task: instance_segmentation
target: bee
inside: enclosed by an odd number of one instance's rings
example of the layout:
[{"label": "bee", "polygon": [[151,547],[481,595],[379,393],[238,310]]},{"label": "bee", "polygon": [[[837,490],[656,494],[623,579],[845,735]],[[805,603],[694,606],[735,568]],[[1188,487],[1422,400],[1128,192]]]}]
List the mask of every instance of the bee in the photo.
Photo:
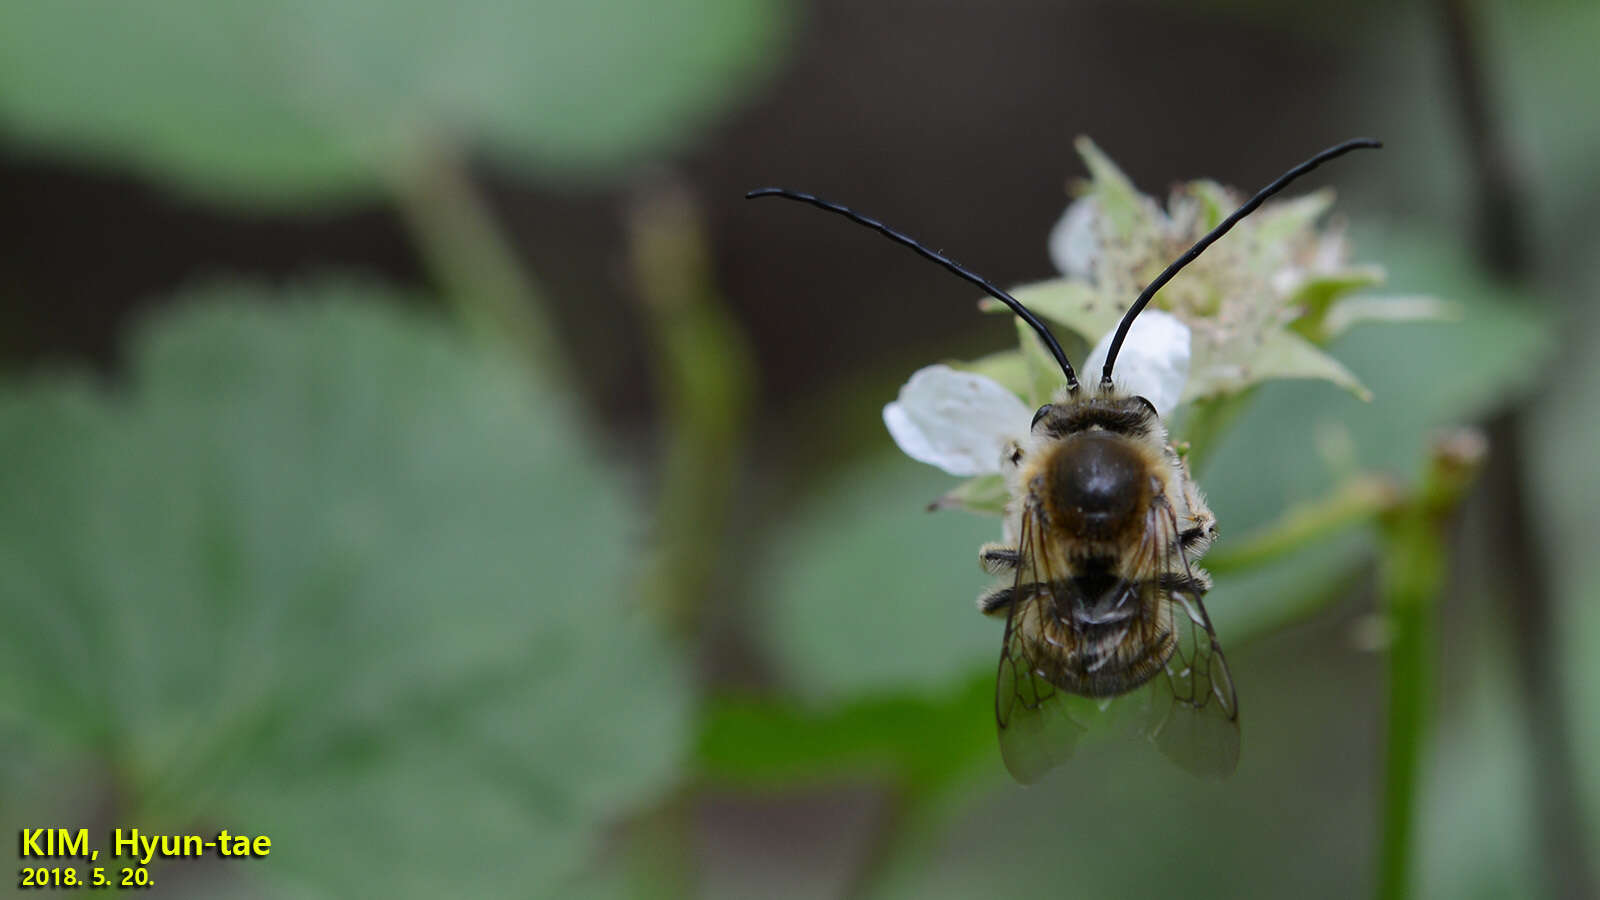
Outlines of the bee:
[{"label": "bee", "polygon": [[1082,385],[1061,346],[1043,322],[1017,300],[976,273],[873,218],[814,195],[775,187],[750,191],[746,198],[777,196],[810,204],[871,228],[979,287],[1008,307],[1037,333],[1064,373],[1064,386],[1033,417],[1029,435],[1006,446],[1002,467],[1012,492],[1005,531],[1017,540],[981,547],[980,563],[990,574],[1008,579],[979,597],[980,612],[1006,618],[996,682],[995,713],[1003,762],[1016,780],[1031,784],[1073,753],[1082,735],[1111,716],[1112,700],[1134,695],[1132,724],[1180,766],[1199,775],[1225,777],[1237,768],[1240,744],[1239,708],[1234,681],[1202,599],[1212,584],[1197,562],[1218,535],[1216,520],[1151,400],[1113,384],[1113,367],[1130,327],[1163,285],[1264,201],[1322,163],[1356,149],[1382,146],[1377,140],[1355,139],[1326,149],[1277,178],[1207,233],[1144,288],[1117,325],[1097,385]]}]

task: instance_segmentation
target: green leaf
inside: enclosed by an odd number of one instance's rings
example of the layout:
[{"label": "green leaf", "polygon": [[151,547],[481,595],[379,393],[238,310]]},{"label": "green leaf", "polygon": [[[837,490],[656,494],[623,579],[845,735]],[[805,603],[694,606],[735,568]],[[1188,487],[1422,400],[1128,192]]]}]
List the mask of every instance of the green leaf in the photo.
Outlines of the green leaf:
[{"label": "green leaf", "polygon": [[64,0],[0,5],[0,129],[38,145],[140,170],[208,194],[258,203],[298,202],[373,191],[389,169],[437,140],[467,142],[515,168],[592,175],[684,143],[722,108],[760,82],[778,59],[785,18],[780,0],[547,0],[518,4],[473,0],[445,5],[414,0],[290,0],[266,5],[177,0],[145,5]]},{"label": "green leaf", "polygon": [[[999,763],[992,712],[994,673],[984,670],[943,696],[932,698],[914,694],[871,697],[831,709],[817,710],[768,696],[727,696],[714,699],[707,709],[697,755],[703,776],[736,785],[790,787],[799,782],[880,775],[923,790],[965,772],[975,763],[992,758],[997,774]],[[927,735],[939,735],[938,741],[928,741]]]},{"label": "green leaf", "polygon": [[951,477],[895,453],[857,465],[820,489],[771,536],[770,562],[761,612],[762,643],[769,649],[784,683],[812,703],[829,706],[854,698],[890,694],[937,695],[997,658],[1001,624],[977,613],[973,601],[992,579],[983,573],[976,558],[981,544],[1001,537],[996,520],[949,511],[927,512],[928,503],[950,489]]},{"label": "green leaf", "polygon": [[[677,779],[690,735],[691,694],[684,654],[633,606],[626,564],[639,519],[615,474],[600,462],[561,398],[530,382],[524,370],[411,313],[380,290],[331,283],[286,297],[241,288],[200,291],[142,331],[132,345],[130,385],[114,396],[57,378],[0,388],[0,542],[0,723],[26,723],[20,757],[77,759],[119,785],[110,818],[152,830],[184,830],[197,821],[275,837],[273,865],[228,873],[314,896],[526,893],[529,885],[557,885],[581,868],[615,818],[650,802]],[[61,821],[66,797],[32,793],[34,767],[0,767],[0,804]]]},{"label": "green leaf", "polygon": [[[1503,403],[1529,369],[1535,369],[1548,344],[1548,327],[1529,298],[1510,291],[1447,246],[1403,232],[1385,236],[1392,282],[1403,288],[1427,288],[1454,297],[1460,322],[1403,324],[1353,330],[1329,347],[1373,392],[1370,404],[1307,381],[1277,381],[1256,386],[1254,401],[1223,436],[1198,476],[1222,533],[1213,553],[1221,557],[1299,504],[1320,500],[1358,471],[1392,475],[1403,484],[1415,478],[1433,432],[1441,426],[1468,421]],[[1348,593],[1350,575],[1370,556],[1370,536],[1360,529],[1330,538],[1263,568],[1220,574],[1206,601],[1225,648],[1233,641],[1268,634],[1326,604],[1328,590]]]},{"label": "green leaf", "polygon": [[1384,235],[1391,284],[1402,290],[1426,289],[1452,298],[1461,318],[1455,323],[1430,322],[1355,329],[1335,340],[1327,349],[1374,395],[1370,404],[1309,381],[1279,381],[1258,385],[1256,399],[1216,446],[1200,479],[1223,530],[1221,549],[1230,536],[1266,523],[1295,503],[1315,499],[1357,470],[1397,475],[1403,483],[1418,472],[1434,429],[1471,420],[1511,399],[1525,385],[1549,347],[1549,325],[1532,299],[1500,284],[1452,248],[1411,232]]}]

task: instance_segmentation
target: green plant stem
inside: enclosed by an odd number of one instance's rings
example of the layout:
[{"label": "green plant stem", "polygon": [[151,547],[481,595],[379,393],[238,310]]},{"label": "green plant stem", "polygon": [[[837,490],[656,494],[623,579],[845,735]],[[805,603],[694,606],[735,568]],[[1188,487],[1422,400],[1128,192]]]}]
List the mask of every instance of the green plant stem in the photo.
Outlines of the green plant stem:
[{"label": "green plant stem", "polygon": [[1400,900],[1411,895],[1418,777],[1425,747],[1429,700],[1432,692],[1432,643],[1434,636],[1434,608],[1446,574],[1446,524],[1480,467],[1484,456],[1484,439],[1475,432],[1464,432],[1436,441],[1429,471],[1417,493],[1407,502],[1393,508],[1382,520],[1383,541],[1380,595],[1389,630],[1387,702],[1381,840],[1376,894],[1383,900]]},{"label": "green plant stem", "polygon": [[439,290],[468,330],[485,343],[508,350],[558,389],[569,384],[574,372],[550,320],[544,296],[535,279],[496,224],[493,213],[472,178],[464,159],[449,145],[436,144],[389,170],[389,183],[396,206]]},{"label": "green plant stem", "polygon": [[1228,574],[1252,569],[1287,556],[1300,549],[1322,541],[1350,527],[1375,520],[1379,514],[1393,506],[1400,498],[1400,491],[1390,479],[1372,474],[1359,474],[1338,485],[1323,498],[1291,508],[1271,524],[1240,540],[1231,542],[1204,560],[1205,568],[1216,574]]},{"label": "green plant stem", "polygon": [[1432,606],[1443,576],[1444,552],[1441,539],[1429,521],[1410,507],[1386,525],[1383,555],[1381,593],[1389,631],[1387,712],[1378,897],[1394,900],[1410,896],[1417,780],[1424,743],[1428,700],[1431,694],[1432,630]]},{"label": "green plant stem", "polygon": [[[710,248],[699,214],[686,192],[669,186],[646,193],[632,208],[628,219],[632,276],[645,313],[652,350],[654,382],[663,407],[666,441],[653,527],[653,543],[637,584],[647,609],[686,644],[702,638],[706,601],[713,591],[718,564],[725,559],[734,487],[740,475],[744,428],[752,398],[753,364],[747,342],[712,285]],[[666,799],[631,822],[631,879],[634,896],[677,899],[693,896],[697,877],[691,841],[693,804],[692,786],[681,783]]]},{"label": "green plant stem", "polygon": [[710,251],[698,213],[682,190],[658,189],[636,204],[630,218],[633,276],[647,314],[653,349],[655,381],[659,389],[668,434],[655,519],[655,546],[641,587],[672,629],[684,635],[698,633],[704,601],[711,591],[718,563],[725,558],[729,517],[742,456],[744,427],[753,394],[754,366],[748,344],[712,285]]}]

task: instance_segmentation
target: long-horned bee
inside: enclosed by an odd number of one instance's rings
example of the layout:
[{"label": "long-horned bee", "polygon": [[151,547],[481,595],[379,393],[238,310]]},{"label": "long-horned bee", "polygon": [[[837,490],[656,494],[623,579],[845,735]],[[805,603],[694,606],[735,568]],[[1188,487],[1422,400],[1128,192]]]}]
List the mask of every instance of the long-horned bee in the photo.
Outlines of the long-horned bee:
[{"label": "long-horned bee", "polygon": [[[1217,534],[1216,523],[1152,400],[1113,383],[1114,365],[1129,331],[1159,289],[1243,218],[1304,173],[1351,150],[1382,146],[1376,141],[1358,138],[1324,150],[1268,184],[1185,252],[1142,290],[1113,332],[1097,384],[1081,385],[1063,349],[1043,322],[1015,298],[979,275],[873,218],[806,193],[772,187],[749,192],[746,197],[778,196],[807,203],[867,226],[967,280],[1004,304],[1034,330],[1061,368],[1065,382],[1052,400],[1037,410],[1028,433],[1006,444],[1000,466],[1012,491],[1005,531],[1010,541],[983,546],[979,561],[991,573],[1008,579],[978,598],[981,612],[1006,619],[996,686],[995,712],[1003,761],[1016,780],[1031,783],[1072,753],[1083,732],[1131,710],[1134,724],[1166,754],[1192,773],[1222,777],[1236,769],[1239,753],[1239,711],[1234,682],[1202,600],[1211,580],[1196,564]],[[1115,703],[1110,700],[1137,692],[1140,701]]]}]

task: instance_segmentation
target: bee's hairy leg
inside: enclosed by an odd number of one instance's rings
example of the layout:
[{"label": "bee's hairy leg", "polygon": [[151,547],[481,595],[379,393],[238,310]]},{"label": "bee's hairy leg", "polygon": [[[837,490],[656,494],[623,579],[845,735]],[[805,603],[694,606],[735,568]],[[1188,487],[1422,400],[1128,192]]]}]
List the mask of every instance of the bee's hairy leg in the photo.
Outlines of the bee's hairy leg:
[{"label": "bee's hairy leg", "polygon": [[1189,525],[1179,533],[1179,543],[1185,551],[1197,557],[1205,551],[1216,537],[1217,531],[1215,516],[1202,506],[1187,517]]},{"label": "bee's hairy leg", "polygon": [[1019,565],[1019,549],[999,543],[990,543],[984,545],[980,550],[980,564],[986,573],[993,575],[1004,575],[1014,573]]},{"label": "bee's hairy leg", "polygon": [[999,585],[979,596],[977,603],[979,611],[986,615],[992,616],[1008,614],[1013,601],[1014,589],[1012,585]]}]

